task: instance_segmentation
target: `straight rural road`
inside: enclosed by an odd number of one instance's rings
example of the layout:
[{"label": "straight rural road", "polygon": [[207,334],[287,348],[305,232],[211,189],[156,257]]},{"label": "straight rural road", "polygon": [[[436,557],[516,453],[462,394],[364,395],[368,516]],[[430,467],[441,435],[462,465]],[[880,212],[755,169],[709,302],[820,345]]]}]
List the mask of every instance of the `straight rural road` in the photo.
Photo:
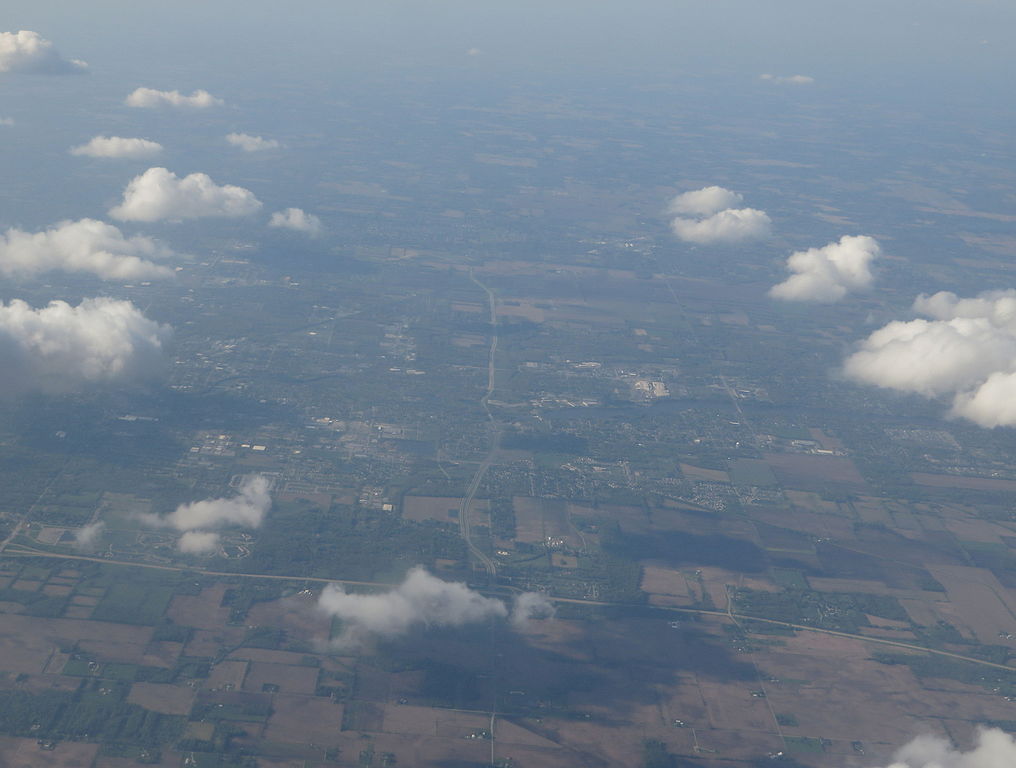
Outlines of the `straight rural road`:
[{"label": "straight rural road", "polygon": [[[953,659],[1008,672],[1016,672],[1014,667],[956,653],[883,638],[879,638],[720,610],[658,606],[647,606],[652,610],[663,613],[710,616],[734,621],[753,621],[803,631],[823,634],[850,639]],[[27,548],[22,545],[15,544],[4,552],[5,557],[21,556],[94,562],[102,564],[180,572],[189,572],[205,576],[224,577],[346,585],[379,588],[392,588],[392,583],[348,580],[318,577],[225,572],[196,568],[114,560],[97,557],[49,552]],[[636,604],[549,596],[550,601],[557,603],[618,608],[648,607]],[[499,590],[484,590],[497,594]]]}]

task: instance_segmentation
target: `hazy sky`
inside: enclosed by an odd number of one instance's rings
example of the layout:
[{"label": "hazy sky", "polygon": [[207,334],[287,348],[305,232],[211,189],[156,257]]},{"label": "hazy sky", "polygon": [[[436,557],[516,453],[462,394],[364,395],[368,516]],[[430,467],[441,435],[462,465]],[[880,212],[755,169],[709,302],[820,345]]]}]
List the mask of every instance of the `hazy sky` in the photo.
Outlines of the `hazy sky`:
[{"label": "hazy sky", "polygon": [[[567,99],[581,109],[623,111],[626,104],[648,107],[661,123],[680,120],[689,137],[706,128],[722,127],[694,147],[694,157],[662,145],[646,148],[656,161],[627,173],[643,185],[666,184],[683,175],[715,182],[693,163],[720,165],[730,151],[797,160],[810,145],[866,142],[882,155],[870,161],[876,171],[930,158],[911,156],[910,135],[947,131],[953,147],[971,125],[1008,135],[1016,114],[1010,98],[1014,53],[1007,34],[1016,27],[1016,4],[1008,0],[866,0],[843,2],[728,0],[649,2],[508,2],[441,0],[430,2],[295,2],[172,2],[8,0],[5,4],[5,30],[30,29],[51,40],[64,57],[88,61],[89,75],[58,77],[0,75],[0,116],[15,122],[0,128],[0,166],[18,185],[0,194],[0,225],[37,229],[62,219],[103,218],[120,202],[125,182],[149,165],[163,165],[182,177],[196,172],[251,188],[269,211],[313,207],[312,186],[328,152],[349,178],[370,182],[372,162],[425,159],[433,146],[434,185],[453,171],[461,126],[448,127],[449,109],[456,106],[499,106],[513,99]],[[202,88],[226,104],[195,117],[171,111],[126,108],[123,99],[137,87],[193,92]],[[143,138],[165,146],[147,165],[93,161],[67,153],[100,135]],[[286,145],[286,158],[252,151],[242,160],[224,150],[224,136],[237,132]],[[601,152],[581,167],[560,169],[558,179],[579,172],[594,180],[602,165],[604,175],[620,173],[616,157]],[[751,205],[770,211],[796,182],[789,170],[780,195],[756,189]],[[372,158],[342,156],[343,142],[373,149]],[[992,150],[981,135],[969,148],[972,158]],[[581,124],[549,127],[580,134]],[[809,119],[788,127],[788,115]],[[826,243],[843,233],[827,232]]]},{"label": "hazy sky", "polygon": [[43,0],[11,0],[5,3],[4,24],[11,29],[35,29],[72,55],[88,60],[97,74],[129,62],[167,74],[183,69],[208,70],[217,79],[231,76],[260,77],[276,71],[330,79],[332,67],[348,68],[390,66],[459,66],[463,50],[478,48],[485,54],[484,66],[500,70],[553,70],[619,71],[690,68],[698,74],[806,73],[820,79],[877,87],[882,83],[905,85],[921,78],[925,87],[1002,85],[1007,76],[1001,64],[1013,61],[1010,35],[1016,21],[1016,4],[1005,0],[861,0],[818,2],[811,0],[712,0],[697,2],[599,2],[595,0],[544,2],[438,1],[424,2],[298,2],[284,5],[266,2],[47,2]]}]

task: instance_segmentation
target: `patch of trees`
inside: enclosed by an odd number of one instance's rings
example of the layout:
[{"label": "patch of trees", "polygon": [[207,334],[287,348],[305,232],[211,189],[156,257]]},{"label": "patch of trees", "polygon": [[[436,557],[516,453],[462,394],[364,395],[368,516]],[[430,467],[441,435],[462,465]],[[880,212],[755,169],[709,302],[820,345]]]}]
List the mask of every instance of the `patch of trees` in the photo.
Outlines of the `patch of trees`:
[{"label": "patch of trees", "polygon": [[35,694],[21,690],[0,691],[0,710],[5,714],[0,720],[0,734],[41,739],[120,743],[148,747],[155,747],[173,742],[181,736],[184,724],[184,717],[160,714],[126,702],[113,691],[110,695],[101,695],[101,689],[91,690],[97,686],[105,687],[105,681],[85,680],[77,691],[45,691]]}]

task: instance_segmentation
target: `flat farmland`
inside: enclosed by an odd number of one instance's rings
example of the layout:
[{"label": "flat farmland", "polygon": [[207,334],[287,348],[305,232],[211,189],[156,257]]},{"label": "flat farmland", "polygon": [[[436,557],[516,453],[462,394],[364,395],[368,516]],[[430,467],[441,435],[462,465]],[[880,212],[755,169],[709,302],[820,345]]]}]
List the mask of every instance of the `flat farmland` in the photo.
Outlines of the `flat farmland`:
[{"label": "flat farmland", "polygon": [[830,435],[817,428],[809,428],[808,431],[812,438],[819,442],[823,449],[838,451],[843,451],[845,447],[844,443],[838,438]]},{"label": "flat farmland", "polygon": [[[328,617],[315,609],[315,596],[311,594],[296,594],[291,597],[255,603],[247,613],[247,618],[250,623],[261,627],[282,627],[300,637],[309,637],[322,638],[327,637],[332,625]],[[299,660],[282,661],[282,663],[299,663]]]},{"label": "flat farmland", "polygon": [[776,727],[766,699],[752,695],[752,686],[740,681],[729,683],[710,681],[699,681],[698,686],[702,697],[706,704],[706,713],[710,727],[719,730],[739,730],[775,732]]},{"label": "flat farmland", "polygon": [[4,768],[37,768],[42,765],[51,768],[92,768],[100,745],[76,742],[60,742],[53,750],[41,750],[37,739],[0,737],[0,765]]},{"label": "flat farmland", "polygon": [[[638,768],[643,765],[643,741],[649,736],[663,740],[671,751],[680,754],[695,754],[690,750],[684,752],[686,734],[671,727],[664,728],[658,720],[648,725],[637,717],[617,722],[602,721],[556,720],[539,724],[548,732],[552,731],[562,749],[555,757],[565,760],[564,765],[621,766],[628,768]],[[500,754],[512,755],[516,752],[511,745],[499,750]],[[559,761],[548,765],[562,765]]]},{"label": "flat farmland", "polygon": [[536,275],[543,276],[549,270],[573,279],[591,280],[599,283],[606,279],[617,281],[638,282],[636,275],[632,270],[609,268],[599,268],[563,262],[548,263],[540,261],[509,259],[500,259],[493,263],[486,263],[478,273],[486,275],[517,275],[529,276]]},{"label": "flat farmland", "polygon": [[568,507],[564,500],[516,496],[513,501],[516,523],[516,540],[528,543],[541,543],[551,540],[563,540],[567,546],[578,548],[582,546],[582,539],[570,523]]},{"label": "flat farmland", "polygon": [[575,765],[577,759],[584,759],[588,765],[591,756],[580,756],[577,752],[559,747],[555,748],[535,747],[507,743],[500,746],[495,753],[498,757],[502,755],[512,758],[516,764],[537,766],[541,768],[570,768]]},{"label": "flat farmland", "polygon": [[[851,764],[854,741],[860,741],[875,765],[937,712],[950,711],[953,722],[940,731],[967,738],[964,723],[1005,719],[1005,701],[978,687],[917,677],[903,664],[887,666],[872,659],[874,646],[855,640],[812,633],[753,635],[748,653],[726,619],[623,608],[581,619],[560,618],[517,629],[504,625],[449,629],[416,627],[407,636],[345,650],[341,658],[319,644],[331,634],[330,621],[315,609],[318,590],[295,587],[289,597],[254,602],[241,623],[231,626],[225,583],[207,585],[198,595],[174,594],[165,613],[174,624],[194,628],[189,642],[152,641],[152,627],[14,616],[20,627],[59,627],[89,654],[101,654],[100,637],[122,657],[152,666],[173,666],[185,655],[219,659],[195,687],[135,682],[127,701],[166,714],[189,715],[195,698],[227,705],[227,719],[265,749],[265,764],[287,765],[300,753],[312,761],[332,746],[341,748],[339,765],[355,766],[361,750],[392,751],[400,765],[490,760],[490,703],[497,701],[494,754],[549,768],[579,764],[641,768],[643,740],[660,739],[670,751],[705,768],[745,768],[766,749],[788,751],[803,765],[824,768]],[[710,564],[705,546],[757,547],[794,560],[780,571],[809,575],[796,588],[901,598],[905,610],[932,604],[934,619],[951,621],[963,632],[1009,605],[986,605],[986,594],[1005,589],[986,569],[961,569],[939,548],[946,529],[901,533],[888,527],[861,527],[851,505],[826,502],[814,491],[791,494],[797,506],[752,506],[748,516],[727,516],[671,506],[588,505],[554,498],[514,496],[518,541],[541,542],[558,536],[576,548],[584,542],[570,525],[573,514],[584,527],[616,522],[623,535],[662,538],[687,550],[688,566],[657,559],[642,566],[640,585],[652,605],[690,606],[704,600],[723,611],[730,585],[766,592],[779,591],[770,567],[742,574],[746,560]],[[963,539],[999,545],[1005,526],[971,519],[967,510],[953,510],[949,519]],[[404,512],[429,521],[461,504],[460,497],[408,497]],[[914,640],[909,623],[871,616],[866,632],[892,639]],[[253,628],[277,630],[275,647],[246,647],[244,638]],[[918,588],[930,560],[929,571],[949,592]],[[107,592],[73,595],[76,602],[102,602]],[[558,557],[557,565],[586,568],[587,554],[573,562]],[[247,715],[240,710],[253,701],[263,714]],[[320,683],[339,698],[313,695]],[[596,533],[584,533],[586,546],[598,546]],[[930,507],[914,517],[940,518]]]},{"label": "flat farmland", "polygon": [[143,661],[152,632],[151,628],[71,619],[50,619],[7,613],[0,622],[0,667],[18,673],[41,672],[51,652],[57,647],[85,643],[100,655],[101,660],[119,661],[123,660]]},{"label": "flat farmland", "polygon": [[317,744],[323,746],[331,746],[339,743],[343,724],[344,710],[343,704],[326,697],[319,697],[280,693],[273,698],[273,713],[265,732],[268,739],[293,744]]},{"label": "flat farmland", "polygon": [[889,595],[914,599],[922,599],[926,595],[931,598],[941,600],[946,598],[940,593],[924,593],[917,591],[893,589],[887,586],[884,582],[865,579],[832,578],[816,576],[809,576],[807,580],[811,588],[823,592],[858,593],[881,595]]},{"label": "flat farmland", "polygon": [[235,689],[240,689],[247,672],[248,661],[224,660],[212,666],[209,676],[204,680],[204,688],[212,690],[229,686]]},{"label": "flat farmland", "polygon": [[944,521],[944,528],[961,541],[966,541],[999,544],[1003,544],[1005,537],[1013,536],[1016,530],[1012,527],[990,521],[980,520],[971,516],[964,519],[951,519]]},{"label": "flat farmland", "polygon": [[227,589],[225,584],[216,584],[203,589],[198,595],[178,595],[174,596],[168,607],[167,614],[174,622],[183,626],[192,627],[200,629],[212,629],[224,625],[228,620],[230,612],[229,607],[221,605]]},{"label": "flat farmland", "polygon": [[469,348],[476,347],[481,347],[489,343],[485,337],[478,334],[456,334],[452,339],[453,346]]},{"label": "flat farmland", "polygon": [[1016,648],[1016,640],[1006,638],[1016,626],[1016,596],[1002,585],[990,570],[962,566],[932,566],[928,568],[933,575],[946,589],[949,599],[949,607],[965,624],[971,628],[980,642],[987,644],[1003,644]]},{"label": "flat farmland", "polygon": [[196,657],[213,657],[220,653],[223,647],[238,646],[242,643],[246,628],[225,626],[217,629],[200,629],[193,632],[191,637],[184,646],[184,652],[187,656]]},{"label": "flat farmland", "polygon": [[680,463],[679,467],[683,475],[690,480],[697,481],[726,483],[731,481],[727,471],[697,467],[689,464]]},{"label": "flat farmland", "polygon": [[[303,665],[305,660],[309,658],[317,658],[300,652],[253,647],[243,647],[234,651],[229,655],[228,659],[243,659],[253,662],[258,662],[283,666],[296,666]],[[286,628],[293,626],[283,623],[270,624],[266,623],[258,626],[278,628]],[[316,636],[323,638],[327,635]]]},{"label": "flat farmland", "polygon": [[438,732],[438,719],[442,711],[432,707],[405,704],[389,703],[385,706],[383,726],[384,730],[389,732],[427,736],[436,736]]},{"label": "flat farmland", "polygon": [[921,473],[913,473],[909,476],[917,484],[929,487],[964,489],[978,491],[998,491],[1010,493],[1016,493],[1016,481],[999,478],[971,477],[967,476]]},{"label": "flat farmland", "polygon": [[[490,741],[485,739],[458,739],[439,737],[406,736],[400,734],[379,733],[371,735],[369,743],[376,752],[390,752],[396,756],[396,765],[423,766],[479,766],[489,765],[490,753]],[[357,764],[351,760],[345,764],[352,767]]]},{"label": "flat farmland", "polygon": [[195,692],[193,688],[183,685],[177,685],[154,683],[136,682],[132,685],[128,699],[129,703],[136,704],[152,711],[166,714],[185,715],[189,714],[195,698]]},{"label": "flat farmland", "polygon": [[18,579],[11,585],[11,589],[26,592],[39,592],[45,582],[25,579]]},{"label": "flat farmland", "polygon": [[[457,524],[461,505],[464,499],[456,497],[440,497],[408,496],[403,499],[402,515],[404,519],[416,522],[433,521]],[[481,499],[474,499],[470,505],[471,523],[489,526],[489,501]]]},{"label": "flat farmland", "polygon": [[807,535],[783,526],[773,525],[760,520],[755,522],[755,528],[762,546],[772,551],[799,553],[810,555],[814,553],[814,546],[812,538]]},{"label": "flat farmland", "polygon": [[266,686],[276,686],[280,691],[293,694],[313,695],[316,690],[319,672],[317,667],[276,664],[255,661],[250,663],[243,685],[243,690],[255,692],[266,690]]},{"label": "flat farmland", "polygon": [[[786,743],[774,733],[748,732],[741,730],[732,730],[711,729],[700,731],[696,729],[697,748],[691,754],[704,753],[709,756],[707,765],[721,765],[728,764],[732,761],[748,761],[760,754],[769,754],[786,750]],[[795,759],[801,760],[799,755],[794,755]]]},{"label": "flat farmland", "polygon": [[883,500],[876,497],[859,496],[852,503],[853,508],[860,520],[867,523],[890,525],[892,524],[892,517],[887,509]]},{"label": "flat farmland", "polygon": [[520,747],[532,747],[544,750],[552,750],[556,752],[560,749],[560,745],[549,736],[539,733],[536,729],[540,725],[534,721],[530,726],[524,719],[512,719],[501,717],[496,722],[496,733],[497,741],[503,745],[510,745],[514,748]]},{"label": "flat farmland", "polygon": [[571,555],[567,555],[555,552],[551,554],[551,562],[554,567],[565,569],[573,569],[578,567],[579,563],[579,558]]},{"label": "flat farmland", "polygon": [[546,318],[544,307],[550,308],[547,304],[539,305],[537,303],[515,299],[516,300],[503,300],[499,303],[498,310],[499,315],[507,317],[520,317],[535,323],[542,323]]},{"label": "flat farmland", "polygon": [[447,738],[464,739],[477,736],[485,730],[489,730],[490,720],[489,716],[479,713],[444,710],[436,713],[435,725],[436,735]]},{"label": "flat farmland", "polygon": [[[278,500],[282,502],[293,502],[299,500],[304,500],[308,501],[322,509],[328,509],[335,499],[331,494],[323,492],[288,490],[285,492],[277,494]],[[343,500],[339,503],[352,503],[353,499]]]},{"label": "flat farmland", "polygon": [[608,522],[617,523],[625,532],[640,533],[648,531],[651,526],[650,517],[646,509],[639,507],[620,505],[602,505],[596,508],[573,504],[568,507],[570,515],[575,519],[596,523]]},{"label": "flat farmland", "polygon": [[822,495],[809,491],[785,491],[784,494],[793,506],[823,515],[851,516],[851,509],[844,504],[823,499]]},{"label": "flat farmland", "polygon": [[[851,759],[851,741],[862,741],[873,763],[884,758],[936,712],[949,711],[955,723],[941,732],[963,734],[963,722],[1005,719],[1008,703],[978,687],[919,679],[904,665],[887,666],[872,660],[872,647],[862,641],[807,632],[787,635],[748,654],[734,652],[725,619],[661,614],[654,616],[603,616],[591,621],[563,619],[536,622],[517,633],[506,626],[492,641],[488,628],[449,630],[419,628],[392,647],[366,646],[353,651],[356,658],[339,658],[317,649],[239,648],[212,666],[199,694],[191,686],[134,682],[128,701],[161,713],[188,715],[196,698],[230,707],[230,718],[282,766],[302,749],[309,759],[334,745],[342,750],[339,765],[353,766],[362,748],[393,752],[399,764],[427,764],[420,761],[489,760],[489,700],[498,690],[495,754],[550,768],[581,764],[640,768],[644,738],[660,739],[673,752],[706,767],[746,768],[760,750],[823,743],[825,752],[793,752],[801,764],[825,768]],[[693,586],[682,569],[651,565],[643,569],[642,586],[651,595],[689,603],[701,581],[719,608],[725,605],[726,585],[739,581],[735,572],[703,566]],[[314,596],[302,594],[256,604],[247,620],[305,639],[327,629],[313,610]],[[22,633],[34,624],[94,642],[101,637],[152,651],[151,628],[16,616]],[[190,651],[241,642],[246,628],[227,626],[218,585],[188,598],[206,629],[195,630]],[[814,579],[813,587],[879,594],[878,581]],[[986,585],[983,572],[935,572],[947,587],[973,579]],[[312,695],[319,680],[337,689],[344,700]],[[905,623],[872,618],[886,632],[902,633]],[[739,582],[754,589],[773,589],[761,575]],[[254,705],[266,715],[242,716],[241,708]],[[734,531],[723,519],[712,521],[715,530]],[[788,719],[779,736],[773,713]],[[75,685],[77,679],[51,674],[43,676]],[[401,668],[389,668],[386,659],[395,652]],[[916,598],[947,597],[940,593],[910,593]],[[180,651],[180,643],[171,643],[167,659]],[[496,668],[496,688],[486,679]],[[186,604],[174,598],[173,611]],[[751,531],[735,521],[738,532]]]},{"label": "flat farmland", "polygon": [[871,491],[852,461],[848,458],[844,457],[789,453],[765,453],[764,459],[784,487],[803,490],[818,490],[830,486],[843,486],[863,493]]},{"label": "flat farmland", "polygon": [[787,735],[803,737],[870,741],[888,744],[899,743],[899,732],[917,728],[918,716],[914,714],[907,715],[911,702],[893,698],[900,692],[919,688],[919,683],[907,667],[887,667],[870,660],[867,656],[845,657],[835,670],[810,655],[775,652],[759,658],[765,673],[776,678],[779,682],[766,685],[767,699],[776,712],[792,716],[798,725],[784,726]]},{"label": "flat farmland", "polygon": [[[853,538],[853,521],[836,512],[819,512],[796,506],[790,508],[766,507],[751,508],[750,514],[752,518],[779,528],[787,529],[802,535],[823,538]],[[791,493],[787,492],[788,498],[792,498]]]}]

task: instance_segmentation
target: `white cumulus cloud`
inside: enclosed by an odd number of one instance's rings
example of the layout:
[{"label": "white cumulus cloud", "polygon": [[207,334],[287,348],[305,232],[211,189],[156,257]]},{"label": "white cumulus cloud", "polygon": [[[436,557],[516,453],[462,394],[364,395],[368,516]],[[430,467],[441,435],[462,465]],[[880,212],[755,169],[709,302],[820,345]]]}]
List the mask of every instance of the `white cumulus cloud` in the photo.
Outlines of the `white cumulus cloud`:
[{"label": "white cumulus cloud", "polygon": [[373,594],[349,594],[340,585],[330,584],[321,592],[317,608],[328,615],[341,619],[344,625],[338,645],[356,644],[371,636],[392,637],[403,635],[417,627],[459,627],[493,618],[512,619],[519,626],[531,620],[551,617],[552,610],[546,598],[537,595],[516,597],[514,614],[500,599],[485,597],[461,582],[448,582],[434,576],[419,566],[410,570],[402,583],[386,592]]},{"label": "white cumulus cloud", "polygon": [[764,239],[771,235],[771,219],[764,211],[750,208],[742,209],[727,209],[702,219],[689,219],[678,217],[672,220],[671,227],[674,234],[681,240],[700,244],[729,244],[755,239]]},{"label": "white cumulus cloud", "polygon": [[743,195],[715,185],[683,193],[672,199],[668,205],[668,211],[672,214],[683,214],[701,216],[709,216],[725,209],[733,208],[743,202]]},{"label": "white cumulus cloud", "polygon": [[147,318],[131,302],[104,298],[91,298],[74,307],[63,301],[54,301],[44,308],[34,309],[24,301],[15,299],[8,304],[0,304],[0,393],[11,395],[32,390],[52,394],[71,392],[104,384],[126,382],[149,377],[160,367],[163,347],[171,333],[170,328]]},{"label": "white cumulus cloud", "polygon": [[169,515],[144,514],[142,520],[152,526],[173,528],[179,531],[191,531],[199,529],[211,529],[233,526],[259,528],[271,506],[270,479],[262,475],[252,475],[244,478],[237,487],[238,494],[232,497],[201,500],[181,505]]},{"label": "white cumulus cloud", "polygon": [[951,411],[952,415],[968,419],[984,427],[1009,426],[1016,425],[1016,372],[994,372],[978,387],[974,390],[957,394]]},{"label": "white cumulus cloud", "polygon": [[1016,410],[1012,396],[1016,394],[1016,290],[985,292],[974,298],[960,298],[950,292],[918,297],[913,306],[915,312],[925,316],[907,321],[894,321],[873,332],[844,363],[843,372],[855,381],[930,397],[952,396],[951,415],[966,418],[984,427],[1016,426]]},{"label": "white cumulus cloud", "polygon": [[341,641],[355,641],[366,635],[399,636],[418,626],[457,627],[494,617],[507,618],[508,611],[504,603],[494,598],[487,598],[472,590],[465,583],[444,581],[432,575],[420,566],[410,570],[402,584],[386,592],[378,594],[349,594],[340,585],[330,584],[324,589],[319,599],[318,607],[327,614],[341,619],[346,624]]},{"label": "white cumulus cloud", "polygon": [[876,240],[868,236],[843,236],[840,240],[822,247],[795,252],[788,257],[787,267],[793,274],[786,280],[770,289],[769,294],[774,298],[793,301],[808,301],[826,303],[836,302],[851,292],[868,288],[874,280],[869,265],[880,253],[880,246]]},{"label": "white cumulus cloud", "polygon": [[554,605],[549,598],[542,594],[533,592],[526,592],[518,595],[514,598],[511,619],[512,624],[518,628],[524,628],[532,621],[552,618],[556,611]]},{"label": "white cumulus cloud", "polygon": [[110,215],[120,220],[155,221],[167,219],[174,220],[208,217],[231,217],[249,215],[259,210],[262,205],[249,189],[231,185],[218,185],[205,173],[193,173],[181,178],[163,167],[153,167],[131,180],[125,189],[122,203],[110,210]]},{"label": "white cumulus cloud", "polygon": [[[728,244],[769,237],[771,233],[771,219],[765,212],[751,208],[734,208],[744,202],[741,194],[719,186],[710,186],[680,194],[668,203],[668,213],[675,216],[670,223],[671,230],[680,240],[701,244]],[[698,218],[686,218],[693,215]]]},{"label": "white cumulus cloud", "polygon": [[133,138],[97,136],[82,145],[74,147],[69,150],[71,155],[99,158],[143,158],[150,157],[159,153],[163,150],[163,146],[156,142],[139,138]]},{"label": "white cumulus cloud", "polygon": [[313,235],[322,233],[323,227],[319,218],[298,208],[287,208],[287,209],[273,213],[269,222],[269,227],[285,228]]},{"label": "white cumulus cloud", "polygon": [[958,751],[946,740],[940,737],[928,735],[917,737],[895,754],[893,763],[887,768],[1009,768],[1016,765],[1016,739],[998,728],[979,729],[976,744],[970,751],[964,752]]},{"label": "white cumulus cloud", "polygon": [[227,134],[226,139],[228,143],[241,149],[246,152],[255,152],[279,148],[282,145],[277,140],[241,133],[233,133]]},{"label": "white cumulus cloud", "polygon": [[84,550],[94,550],[105,528],[105,523],[101,520],[89,524],[77,529],[74,534],[75,540],[75,546]]},{"label": "white cumulus cloud", "polygon": [[163,278],[171,277],[174,271],[151,260],[172,257],[174,252],[145,236],[125,237],[117,227],[94,219],[82,219],[78,221],[63,221],[42,232],[32,233],[13,228],[0,235],[0,275],[23,277],[54,270],[95,274],[104,279],[129,280]]},{"label": "white cumulus cloud", "polygon": [[66,60],[55,49],[52,42],[40,36],[37,32],[26,30],[15,32],[0,32],[0,72],[40,74],[72,74],[86,72],[88,66],[85,62],[78,60]]},{"label": "white cumulus cloud", "polygon": [[218,533],[202,531],[186,531],[180,537],[177,542],[177,546],[180,552],[187,554],[208,554],[217,551],[220,545],[221,538]]},{"label": "white cumulus cloud", "polygon": [[202,89],[196,90],[189,96],[181,94],[178,90],[166,91],[143,87],[139,87],[126,97],[125,104],[132,107],[143,108],[155,108],[165,106],[200,109],[224,105],[223,100],[213,96],[207,91]]},{"label": "white cumulus cloud", "polygon": [[779,84],[804,85],[813,84],[815,81],[814,77],[798,74],[787,76],[779,76],[767,73],[761,75],[759,79]]}]

